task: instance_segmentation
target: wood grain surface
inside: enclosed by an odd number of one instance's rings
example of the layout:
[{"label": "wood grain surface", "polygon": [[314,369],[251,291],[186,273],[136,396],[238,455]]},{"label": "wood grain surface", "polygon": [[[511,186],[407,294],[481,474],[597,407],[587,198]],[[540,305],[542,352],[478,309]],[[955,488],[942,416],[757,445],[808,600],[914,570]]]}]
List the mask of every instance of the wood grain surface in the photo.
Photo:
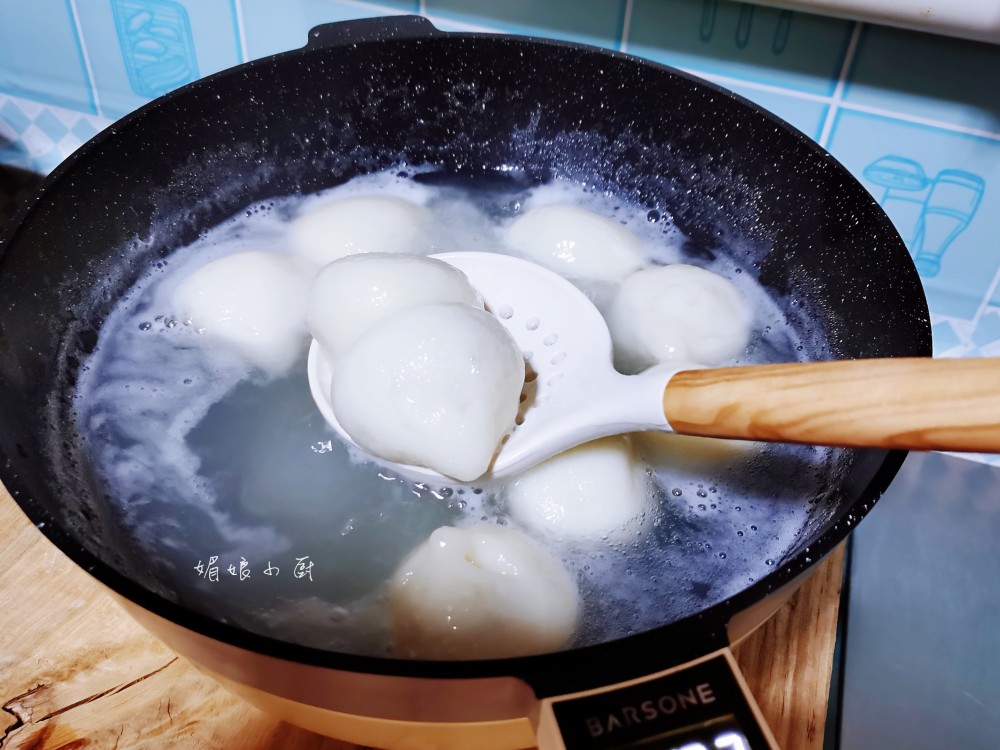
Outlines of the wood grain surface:
[{"label": "wood grain surface", "polygon": [[684,371],[672,377],[664,393],[664,412],[671,426],[680,433],[715,437],[767,439],[808,444],[1000,453],[1000,358],[949,359],[899,358],[768,365]]},{"label": "wood grain surface", "polygon": [[[5,750],[73,750],[77,748],[212,750],[219,748],[239,750],[350,750],[356,746],[324,738],[277,721],[221,689],[141,629],[95,583],[43,537],[22,514],[8,494],[0,487],[0,716],[0,749]],[[840,592],[842,553],[838,548],[807,583],[769,622],[734,650],[742,670],[780,744],[786,750],[821,750]]]}]

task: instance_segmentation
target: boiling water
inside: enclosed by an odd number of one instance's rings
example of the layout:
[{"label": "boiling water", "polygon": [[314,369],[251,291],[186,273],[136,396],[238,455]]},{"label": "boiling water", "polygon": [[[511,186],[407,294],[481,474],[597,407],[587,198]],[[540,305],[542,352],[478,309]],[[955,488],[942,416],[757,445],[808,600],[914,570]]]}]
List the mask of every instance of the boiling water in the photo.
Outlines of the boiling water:
[{"label": "boiling water", "polygon": [[[391,654],[382,586],[403,558],[438,526],[488,522],[515,525],[505,512],[502,484],[428,486],[407,482],[345,447],[325,423],[310,398],[303,361],[288,375],[269,379],[177,317],[169,302],[176,285],[196,267],[224,254],[253,248],[284,252],[288,220],[312,203],[352,194],[391,194],[427,205],[437,219],[426,251],[502,250],[502,228],[523,210],[551,202],[571,202],[619,221],[642,240],[648,259],[656,263],[688,262],[693,248],[666,216],[568,181],[514,190],[494,186],[457,185],[437,173],[401,168],[357,179],[322,194],[256,204],[175,253],[134,286],[105,322],[96,349],[80,371],[74,413],[90,458],[124,524],[180,602],[224,621],[293,642],[357,653]],[[545,541],[553,555],[564,561],[580,585],[584,614],[573,645],[604,641],[674,621],[727,598],[768,573],[794,547],[838,468],[840,451],[806,447],[754,447],[737,460],[705,464],[668,456],[647,471],[648,512],[623,534],[581,542]],[[811,357],[810,347],[733,257],[696,261],[734,281],[755,308],[755,333],[741,362],[787,361]],[[602,308],[614,289],[593,284],[584,289]]]}]

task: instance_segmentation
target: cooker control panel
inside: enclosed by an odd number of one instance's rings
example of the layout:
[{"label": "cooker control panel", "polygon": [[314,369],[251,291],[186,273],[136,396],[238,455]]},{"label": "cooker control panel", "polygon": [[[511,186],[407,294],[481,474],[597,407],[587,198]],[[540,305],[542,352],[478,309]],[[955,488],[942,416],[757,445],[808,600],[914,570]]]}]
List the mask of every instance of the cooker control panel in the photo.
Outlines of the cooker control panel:
[{"label": "cooker control panel", "polygon": [[728,649],[724,649],[688,664],[644,678],[601,689],[550,699],[543,702],[538,728],[539,746],[544,750],[777,750],[774,740]]}]

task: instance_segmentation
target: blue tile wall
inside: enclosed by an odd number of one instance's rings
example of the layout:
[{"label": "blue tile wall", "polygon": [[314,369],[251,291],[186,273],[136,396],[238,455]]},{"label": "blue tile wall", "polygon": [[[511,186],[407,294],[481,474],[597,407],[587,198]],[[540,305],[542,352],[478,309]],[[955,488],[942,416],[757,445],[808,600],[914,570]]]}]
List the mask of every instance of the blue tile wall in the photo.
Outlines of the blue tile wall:
[{"label": "blue tile wall", "polygon": [[924,34],[877,26],[866,26],[861,36],[849,81],[844,93],[844,100],[853,105],[878,109],[991,133],[1000,132],[1000,51],[993,45],[946,38],[931,38]]},{"label": "blue tile wall", "polygon": [[936,354],[947,356],[1000,355],[1000,246],[993,227],[1000,210],[1000,47],[722,0],[407,0],[34,0],[0,0],[0,162],[45,172],[100,129],[154,97],[197,78],[244,61],[303,46],[308,30],[317,24],[376,15],[422,13],[443,29],[532,34],[605,46],[685,69],[722,85],[768,109],[826,147],[853,172],[889,214],[913,255],[929,298]]},{"label": "blue tile wall", "polygon": [[865,184],[886,210],[910,249],[937,314],[970,321],[992,288],[1000,254],[991,250],[997,229],[991,219],[1000,216],[1000,187],[988,188],[988,181],[1000,179],[1000,170],[990,175],[990,163],[1000,166],[1000,142],[875,114],[842,110],[837,116],[829,149]]},{"label": "blue tile wall", "polygon": [[89,56],[102,113],[111,118],[120,117],[156,97],[205,75],[236,65],[243,60],[237,24],[235,3],[229,0],[75,0],[81,33]]},{"label": "blue tile wall", "polygon": [[272,0],[241,0],[242,20],[246,43],[247,59],[254,59],[304,46],[309,29],[321,24],[366,17],[419,12],[419,0],[382,0],[377,4],[343,1],[321,0],[300,0],[296,2],[276,2]]},{"label": "blue tile wall", "polygon": [[445,30],[473,27],[485,27],[494,31],[556,38],[617,49],[621,46],[625,27],[626,0],[549,0],[542,2],[535,0],[506,0],[500,3],[489,0],[426,0],[426,13],[437,21],[440,27]]},{"label": "blue tile wall", "polygon": [[0,92],[96,114],[94,90],[88,75],[77,26],[73,21],[71,4],[66,0],[34,0],[28,4],[14,0],[0,0]]},{"label": "blue tile wall", "polygon": [[828,95],[833,93],[853,28],[853,23],[818,16],[719,0],[634,0],[628,39],[628,51],[671,65],[811,94]]}]

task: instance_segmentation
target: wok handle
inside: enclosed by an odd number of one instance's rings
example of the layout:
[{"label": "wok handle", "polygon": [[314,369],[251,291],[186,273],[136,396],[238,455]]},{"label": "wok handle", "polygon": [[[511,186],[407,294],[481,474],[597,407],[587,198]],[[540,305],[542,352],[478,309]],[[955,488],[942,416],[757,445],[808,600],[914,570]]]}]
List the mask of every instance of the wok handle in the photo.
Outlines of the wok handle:
[{"label": "wok handle", "polygon": [[444,35],[445,32],[440,31],[427,19],[417,14],[357,19],[320,25],[310,30],[306,48],[311,49],[374,41],[409,38],[426,38]]},{"label": "wok handle", "polygon": [[898,358],[770,365],[682,371],[671,377],[663,396],[665,417],[676,432],[690,435],[812,444],[896,449],[1000,452],[1000,358],[963,359]]}]

